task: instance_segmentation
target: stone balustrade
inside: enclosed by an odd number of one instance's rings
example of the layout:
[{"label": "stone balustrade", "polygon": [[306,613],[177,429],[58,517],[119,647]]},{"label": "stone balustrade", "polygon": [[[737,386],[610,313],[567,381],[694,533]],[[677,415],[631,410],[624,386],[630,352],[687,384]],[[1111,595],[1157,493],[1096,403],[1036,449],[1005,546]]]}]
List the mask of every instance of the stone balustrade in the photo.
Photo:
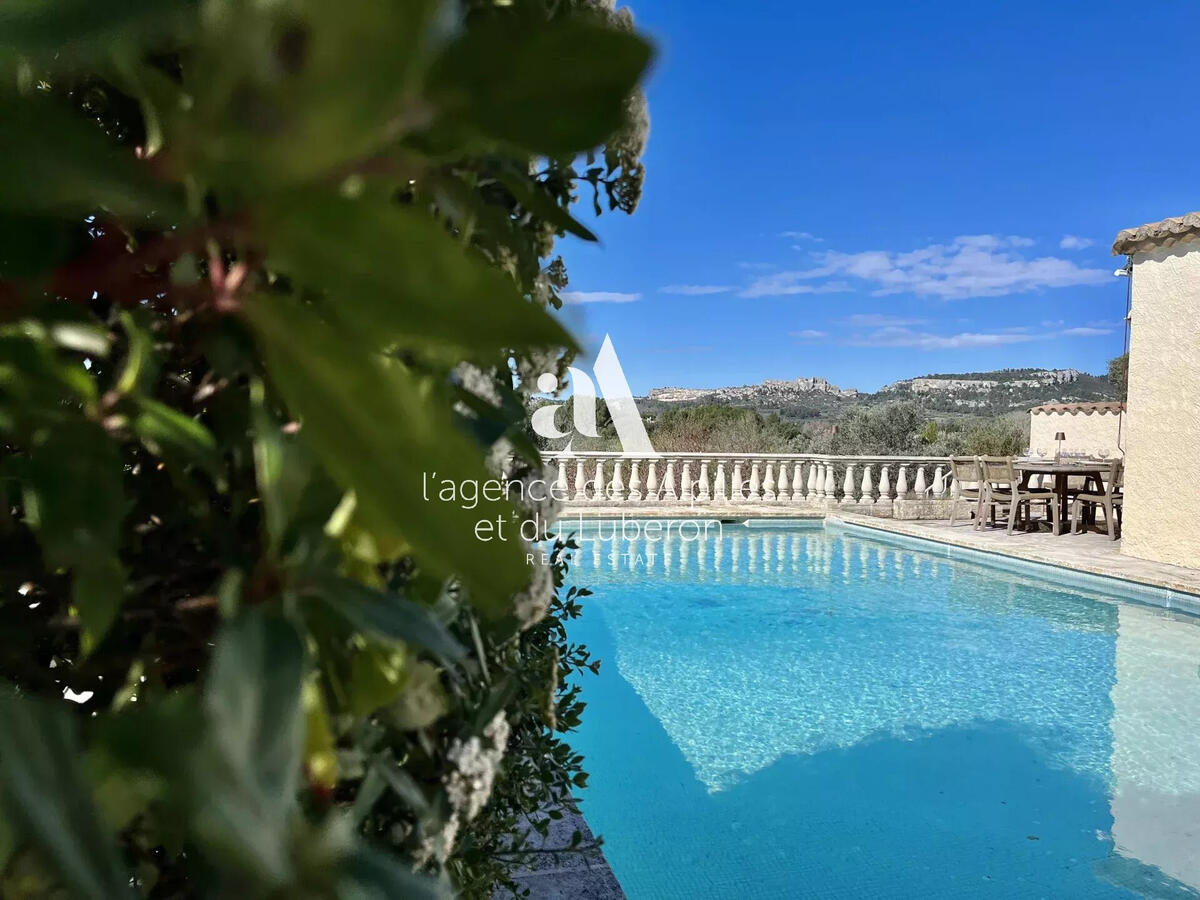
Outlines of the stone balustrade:
[{"label": "stone balustrade", "polygon": [[839,456],[804,454],[666,453],[651,457],[633,457],[614,452],[543,453],[555,496],[564,499],[566,508],[700,508],[711,510],[734,507],[739,511],[768,508],[779,514],[785,508],[824,510],[837,507],[876,515],[912,518],[948,516],[948,503],[958,496],[957,484],[952,480],[948,458],[932,457]]}]

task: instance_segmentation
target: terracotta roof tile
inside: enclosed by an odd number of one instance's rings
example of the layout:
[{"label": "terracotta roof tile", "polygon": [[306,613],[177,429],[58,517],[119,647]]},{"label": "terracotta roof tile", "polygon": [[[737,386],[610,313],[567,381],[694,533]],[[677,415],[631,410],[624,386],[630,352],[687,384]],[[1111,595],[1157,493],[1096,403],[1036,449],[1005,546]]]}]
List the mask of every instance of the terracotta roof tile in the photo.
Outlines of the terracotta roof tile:
[{"label": "terracotta roof tile", "polygon": [[1047,404],[1032,408],[1030,412],[1035,414],[1042,413],[1068,413],[1075,416],[1081,413],[1088,415],[1095,413],[1117,413],[1125,410],[1125,403],[1114,401],[1106,401],[1102,402],[1086,402]]},{"label": "terracotta roof tile", "polygon": [[1168,246],[1179,240],[1200,237],[1200,212],[1193,212],[1183,216],[1165,219],[1161,221],[1123,230],[1116,236],[1112,249],[1113,255],[1131,254],[1158,246]]}]

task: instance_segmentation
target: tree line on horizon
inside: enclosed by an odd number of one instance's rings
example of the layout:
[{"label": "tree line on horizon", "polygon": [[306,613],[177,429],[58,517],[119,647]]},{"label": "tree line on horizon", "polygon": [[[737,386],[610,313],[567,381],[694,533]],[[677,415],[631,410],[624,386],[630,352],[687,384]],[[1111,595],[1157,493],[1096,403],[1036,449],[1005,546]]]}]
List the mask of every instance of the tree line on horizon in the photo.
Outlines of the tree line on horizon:
[{"label": "tree line on horizon", "polygon": [[[839,411],[836,405],[827,405],[822,412],[792,419],[778,411],[763,411],[752,407],[705,403],[674,404],[656,403],[642,417],[652,444],[658,452],[809,453],[840,455],[916,455],[939,456],[974,455],[1017,455],[1029,447],[1029,418],[1026,410],[983,410],[977,414],[948,413],[923,399],[900,399],[880,404],[858,405]],[[604,400],[597,401],[597,437],[574,436],[556,441],[539,440],[544,450],[562,449],[569,440],[575,450],[620,450],[620,445]],[[1127,392],[1128,354],[1109,360],[1106,382],[1110,395],[1123,400]],[[573,419],[573,397],[560,408],[559,425],[566,428]]]}]

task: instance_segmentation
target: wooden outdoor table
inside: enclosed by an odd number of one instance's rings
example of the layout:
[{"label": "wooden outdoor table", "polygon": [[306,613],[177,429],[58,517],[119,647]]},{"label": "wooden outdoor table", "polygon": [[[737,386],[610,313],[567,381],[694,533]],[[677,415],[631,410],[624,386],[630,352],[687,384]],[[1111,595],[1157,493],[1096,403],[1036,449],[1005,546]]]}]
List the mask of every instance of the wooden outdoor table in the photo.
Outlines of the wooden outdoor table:
[{"label": "wooden outdoor table", "polygon": [[1068,478],[1072,476],[1089,478],[1101,485],[1103,473],[1108,472],[1109,464],[1104,462],[1091,460],[1017,460],[1014,464],[1014,469],[1023,475],[1022,488],[1028,487],[1032,475],[1054,475],[1054,490],[1058,498],[1060,530],[1054,533],[1060,534],[1062,529],[1069,524]]}]

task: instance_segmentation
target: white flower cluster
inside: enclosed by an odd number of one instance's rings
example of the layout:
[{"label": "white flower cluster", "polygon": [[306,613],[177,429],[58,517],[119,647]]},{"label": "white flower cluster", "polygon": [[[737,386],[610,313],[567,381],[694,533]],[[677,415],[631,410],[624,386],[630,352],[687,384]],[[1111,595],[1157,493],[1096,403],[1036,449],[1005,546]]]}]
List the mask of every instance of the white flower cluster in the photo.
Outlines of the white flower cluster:
[{"label": "white flower cluster", "polygon": [[440,864],[446,862],[452,852],[461,821],[457,814],[452,814],[448,819],[442,829],[433,835],[424,838],[414,852],[414,862],[418,868],[425,866],[432,860],[436,860]]},{"label": "white flower cluster", "polygon": [[455,767],[445,780],[446,790],[455,814],[467,821],[474,819],[485,806],[490,796],[494,782],[511,730],[501,710],[484,729],[482,738],[474,736],[465,741],[455,739],[447,755]]},{"label": "white flower cluster", "polygon": [[419,868],[434,860],[443,864],[450,857],[462,823],[471,821],[484,809],[492,791],[495,780],[510,734],[510,728],[503,711],[499,711],[484,729],[482,737],[474,736],[466,740],[455,739],[446,755],[454,769],[444,779],[452,811],[441,830],[424,838],[414,853],[414,860]]},{"label": "white flower cluster", "polygon": [[532,569],[532,578],[528,587],[514,597],[514,611],[523,631],[545,618],[555,594],[553,568],[548,564],[535,559]]}]

